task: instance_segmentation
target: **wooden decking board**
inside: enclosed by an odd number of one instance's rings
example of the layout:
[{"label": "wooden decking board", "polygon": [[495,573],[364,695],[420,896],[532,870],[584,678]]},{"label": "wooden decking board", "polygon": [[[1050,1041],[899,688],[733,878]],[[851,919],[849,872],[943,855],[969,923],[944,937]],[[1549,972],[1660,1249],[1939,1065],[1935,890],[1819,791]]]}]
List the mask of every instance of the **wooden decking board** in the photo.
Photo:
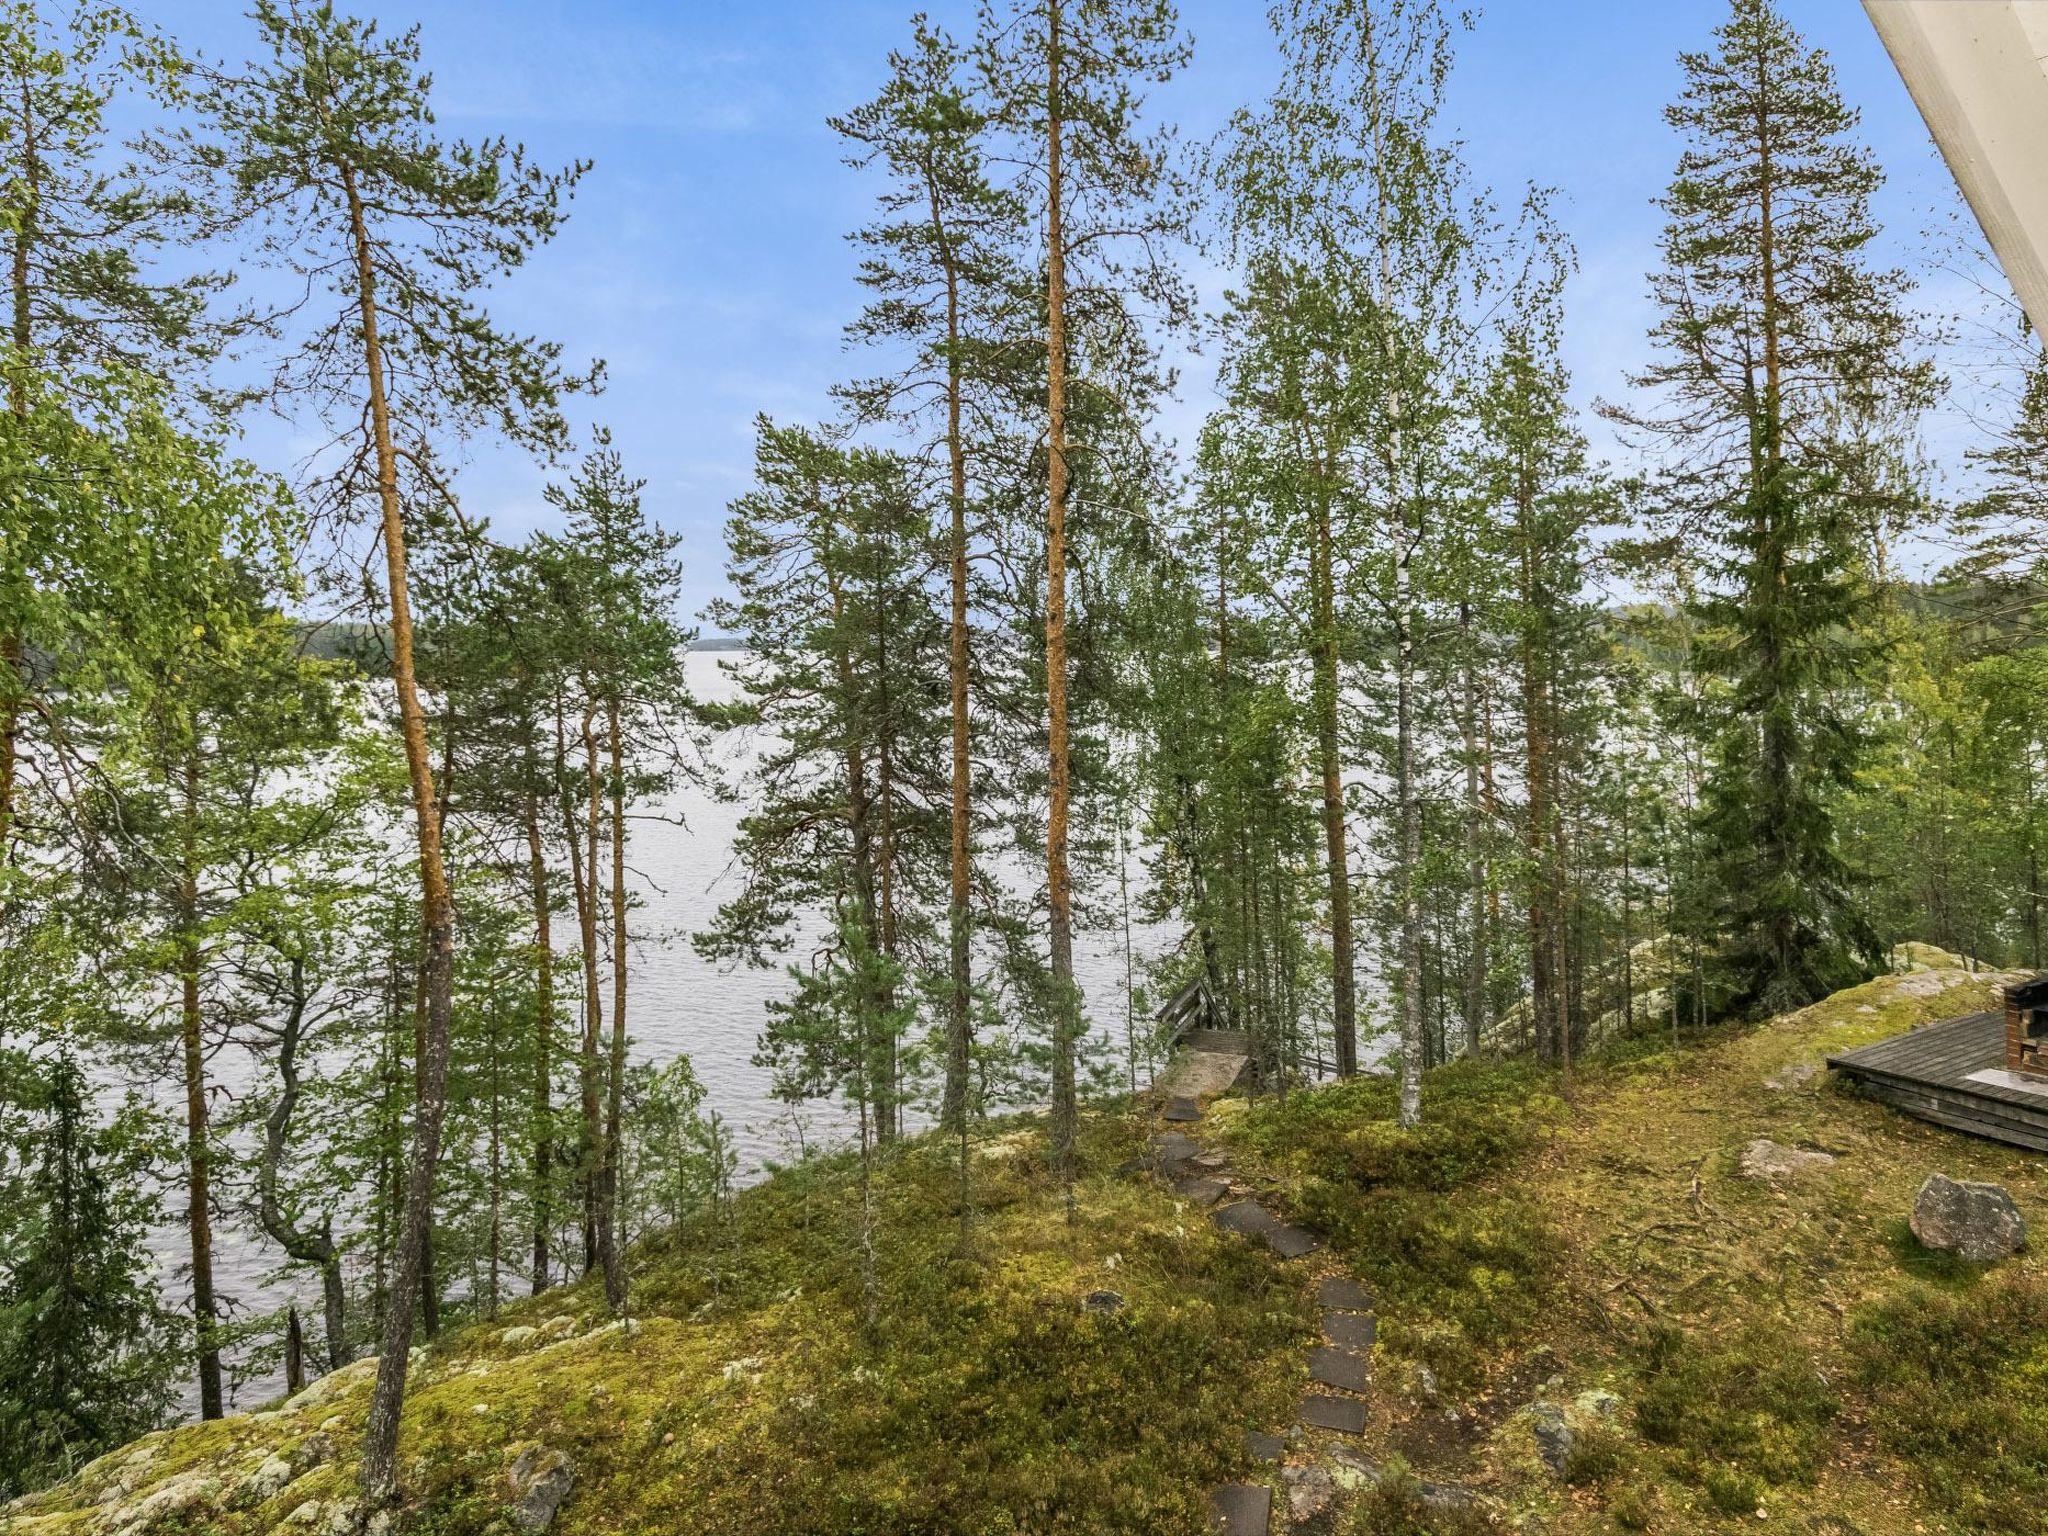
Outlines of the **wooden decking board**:
[{"label": "wooden decking board", "polygon": [[2004,1014],[1992,1012],[1969,1015],[1911,1031],[1829,1058],[1828,1065],[1861,1083],[1874,1096],[1918,1117],[1967,1133],[2048,1152],[2048,1099],[1992,1084],[1970,1081],[1971,1074],[2004,1064]]}]

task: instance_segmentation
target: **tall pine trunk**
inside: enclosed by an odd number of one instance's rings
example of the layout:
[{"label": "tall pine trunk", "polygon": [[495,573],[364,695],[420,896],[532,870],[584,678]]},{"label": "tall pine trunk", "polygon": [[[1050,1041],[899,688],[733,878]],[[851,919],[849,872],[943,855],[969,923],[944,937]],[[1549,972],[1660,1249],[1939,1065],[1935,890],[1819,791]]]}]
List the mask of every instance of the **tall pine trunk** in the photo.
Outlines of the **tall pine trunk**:
[{"label": "tall pine trunk", "polygon": [[628,943],[624,798],[624,771],[621,711],[616,697],[606,700],[606,725],[609,761],[611,856],[611,952],[613,993],[610,1032],[602,1188],[605,1286],[608,1305],[616,1313],[626,1305],[627,1285],[619,1235],[623,1088],[627,1040]]},{"label": "tall pine trunk", "polygon": [[1406,1127],[1418,1126],[1422,1116],[1421,1079],[1427,1043],[1422,1009],[1424,977],[1421,922],[1416,888],[1421,864],[1421,807],[1417,771],[1414,720],[1415,668],[1415,622],[1412,563],[1414,548],[1404,507],[1401,514],[1395,563],[1396,685],[1396,783],[1399,853],[1395,874],[1398,883],[1400,970],[1400,1031],[1402,1058],[1399,1082],[1399,1122]]},{"label": "tall pine trunk", "polygon": [[972,1064],[970,924],[971,876],[971,752],[969,706],[968,570],[967,543],[967,469],[963,425],[963,381],[959,355],[961,301],[958,262],[941,215],[937,187],[930,187],[933,226],[938,232],[946,292],[946,439],[949,479],[948,565],[950,597],[948,660],[951,738],[948,942],[947,1052],[940,1120],[942,1127],[964,1133],[968,1118]]},{"label": "tall pine trunk", "polygon": [[1335,556],[1328,488],[1317,497],[1311,573],[1314,611],[1314,690],[1331,931],[1333,1026],[1336,1069],[1341,1076],[1350,1077],[1357,1071],[1356,986],[1345,802],[1342,781],[1339,710],[1340,702],[1339,656],[1335,614]]},{"label": "tall pine trunk", "polygon": [[396,1495],[396,1450],[417,1302],[433,1208],[433,1188],[440,1153],[450,1041],[455,912],[443,860],[434,778],[414,668],[414,635],[409,592],[406,537],[399,497],[397,453],[393,442],[379,326],[375,263],[364,210],[353,171],[344,169],[342,177],[349,210],[378,493],[389,590],[393,676],[413,802],[427,953],[425,967],[427,1028],[405,1185],[403,1226],[383,1334],[378,1373],[364,1433],[362,1479],[367,1501],[373,1506],[388,1504]]},{"label": "tall pine trunk", "polygon": [[1465,782],[1464,833],[1470,913],[1470,932],[1464,979],[1463,1018],[1466,1054],[1476,1058],[1483,1044],[1490,937],[1488,923],[1488,882],[1481,787],[1481,747],[1478,696],[1479,692],[1470,603],[1460,604],[1460,627],[1464,653],[1461,665],[1462,715],[1461,723],[1465,756]]}]

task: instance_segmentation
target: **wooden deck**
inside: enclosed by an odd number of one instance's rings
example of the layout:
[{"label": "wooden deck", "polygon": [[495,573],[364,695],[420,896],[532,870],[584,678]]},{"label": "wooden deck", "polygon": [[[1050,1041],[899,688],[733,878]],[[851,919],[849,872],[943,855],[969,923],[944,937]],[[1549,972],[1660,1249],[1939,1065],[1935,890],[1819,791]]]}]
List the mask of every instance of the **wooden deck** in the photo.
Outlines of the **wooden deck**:
[{"label": "wooden deck", "polygon": [[1868,1093],[1912,1115],[1967,1133],[2036,1150],[2048,1151],[2048,1080],[2037,1090],[2004,1072],[2005,1028],[2003,1012],[1984,1012],[1934,1024],[1829,1058],[1827,1065],[1860,1084]]}]

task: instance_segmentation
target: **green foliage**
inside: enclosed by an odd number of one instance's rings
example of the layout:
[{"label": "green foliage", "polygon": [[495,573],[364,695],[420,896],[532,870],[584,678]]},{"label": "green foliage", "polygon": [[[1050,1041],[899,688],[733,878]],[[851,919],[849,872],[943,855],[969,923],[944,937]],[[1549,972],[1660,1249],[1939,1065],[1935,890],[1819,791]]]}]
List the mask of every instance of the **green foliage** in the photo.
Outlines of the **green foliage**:
[{"label": "green foliage", "polygon": [[1452,1389],[1472,1384],[1481,1346],[1507,1342],[1539,1316],[1558,1266],[1555,1239],[1542,1210],[1513,1189],[1496,1187],[1489,1179],[1538,1142],[1562,1107],[1548,1094],[1549,1075],[1525,1062],[1460,1062],[1429,1072],[1427,1089],[1440,1110],[1419,1128],[1398,1126],[1398,1088],[1385,1080],[1362,1078],[1254,1105],[1231,1133],[1264,1161],[1297,1177],[1293,1200],[1301,1217],[1329,1234],[1335,1249],[1379,1290],[1387,1307],[1380,1328],[1385,1348],[1428,1364]]},{"label": "green foliage", "polygon": [[35,1073],[34,1111],[26,1128],[36,1160],[18,1183],[0,1170],[0,1212],[20,1215],[0,1230],[0,1501],[63,1476],[86,1461],[158,1425],[170,1405],[177,1362],[171,1320],[158,1298],[143,1238],[154,1207],[137,1193],[135,1179],[149,1152],[130,1117],[99,1126],[85,1102],[85,1080],[68,1054],[43,1064],[9,1063],[10,1098],[19,1104],[26,1074]]},{"label": "green foliage", "polygon": [[2048,1280],[2025,1268],[2007,1267],[1960,1289],[1914,1284],[1854,1314],[1850,1334],[1855,1378],[1874,1398],[1873,1424],[1883,1445],[1910,1465],[1930,1498],[1965,1529],[2014,1536],[2037,1529],[2048,1492],[2048,1340],[2041,1323],[2048,1306]]},{"label": "green foliage", "polygon": [[1755,1509],[1758,1482],[1771,1485],[1811,1480],[1841,1406],[1836,1392],[1800,1350],[1788,1350],[1781,1334],[1753,1323],[1730,1336],[1714,1337],[1667,1328],[1655,1331],[1641,1350],[1635,1424],[1646,1440],[1677,1452],[1679,1468],[1705,1488],[1718,1507],[1733,1514]]},{"label": "green foliage", "polygon": [[1343,1529],[1352,1536],[1493,1536],[1502,1529],[1501,1523],[1480,1505],[1430,1498],[1428,1488],[1403,1461],[1395,1457],[1364,1496],[1346,1511]]}]

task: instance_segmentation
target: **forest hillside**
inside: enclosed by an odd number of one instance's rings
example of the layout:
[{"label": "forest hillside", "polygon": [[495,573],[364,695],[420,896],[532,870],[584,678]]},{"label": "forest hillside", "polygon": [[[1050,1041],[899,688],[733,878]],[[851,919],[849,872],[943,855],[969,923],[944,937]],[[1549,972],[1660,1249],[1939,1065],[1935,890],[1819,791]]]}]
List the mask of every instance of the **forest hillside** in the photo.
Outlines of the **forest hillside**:
[{"label": "forest hillside", "polygon": [[[1229,1180],[1326,1235],[1323,1248],[1289,1262],[1226,1230],[1150,1171],[1158,1105],[1142,1099],[1088,1115],[1070,1208],[1027,1122],[979,1146],[973,1210],[962,1213],[950,1148],[927,1138],[888,1165],[866,1230],[852,1156],[792,1168],[632,1254],[634,1315],[608,1322],[596,1279],[511,1306],[424,1352],[400,1453],[414,1503],[403,1528],[421,1533],[553,1532],[1191,1531],[1218,1479],[1267,1484],[1298,1530],[1409,1532],[1709,1530],[1768,1517],[1773,1528],[1867,1534],[2034,1530],[2048,1454],[2039,1318],[2048,1287],[2037,1255],[1979,1268],[1923,1250],[1905,1225],[1918,1185],[1933,1171],[2002,1183],[2029,1214],[2048,1202],[2048,1170],[2030,1154],[1941,1132],[1862,1099],[1818,1065],[1829,1054],[1989,1003],[1997,978],[1916,946],[1911,965],[1799,1012],[1670,1047],[1653,1031],[1617,1040],[1561,1075],[1531,1062],[1451,1063],[1430,1078],[1448,1113],[1422,1136],[1396,1132],[1394,1084],[1370,1077],[1288,1095],[1219,1099],[1196,1131],[1230,1160]],[[264,1411],[157,1433],[0,1514],[8,1534],[325,1531],[348,1521],[374,1363],[363,1360]],[[1304,1392],[1317,1279],[1359,1279],[1377,1311],[1363,1436],[1286,1429]],[[1808,1157],[1746,1159],[1760,1138]]]}]

